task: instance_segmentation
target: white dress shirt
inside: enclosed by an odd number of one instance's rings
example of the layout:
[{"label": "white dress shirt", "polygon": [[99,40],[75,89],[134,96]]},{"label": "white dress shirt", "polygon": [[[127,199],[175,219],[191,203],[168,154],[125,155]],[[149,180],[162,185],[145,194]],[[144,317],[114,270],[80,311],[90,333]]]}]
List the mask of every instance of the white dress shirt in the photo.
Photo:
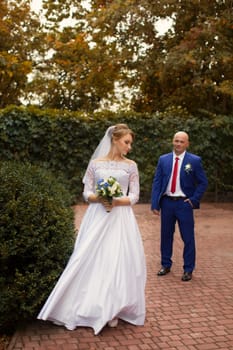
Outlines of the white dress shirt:
[{"label": "white dress shirt", "polygon": [[[182,190],[180,184],[180,171],[183,160],[185,153],[186,152],[184,152],[178,156],[173,152],[173,163],[171,175],[169,180],[167,188],[165,194],[168,196],[173,196],[175,197],[180,196],[185,197],[185,195]],[[172,176],[175,163],[176,157],[180,158],[179,159],[178,164],[178,170],[176,182],[176,189],[174,193],[171,192],[171,188]]]}]

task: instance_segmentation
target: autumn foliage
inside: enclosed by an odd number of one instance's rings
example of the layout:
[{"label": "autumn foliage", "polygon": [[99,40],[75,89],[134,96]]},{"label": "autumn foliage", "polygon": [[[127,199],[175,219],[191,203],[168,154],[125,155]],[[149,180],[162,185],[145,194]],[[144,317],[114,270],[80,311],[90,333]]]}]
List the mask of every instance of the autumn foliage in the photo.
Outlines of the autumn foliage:
[{"label": "autumn foliage", "polygon": [[[210,6],[208,0],[153,1],[141,0],[139,5],[138,0],[92,0],[88,2],[66,0],[58,2],[43,0],[43,10],[41,16],[32,13],[29,6],[30,1],[0,0],[0,107],[23,103],[37,105],[42,108],[52,108],[93,112],[99,109],[109,109],[114,106],[116,110],[124,109],[152,113],[158,111],[164,111],[172,106],[180,106],[195,115],[206,114],[232,114],[233,99],[233,5],[231,0],[219,1],[212,1]],[[161,20],[170,21],[170,29],[161,34]]]}]

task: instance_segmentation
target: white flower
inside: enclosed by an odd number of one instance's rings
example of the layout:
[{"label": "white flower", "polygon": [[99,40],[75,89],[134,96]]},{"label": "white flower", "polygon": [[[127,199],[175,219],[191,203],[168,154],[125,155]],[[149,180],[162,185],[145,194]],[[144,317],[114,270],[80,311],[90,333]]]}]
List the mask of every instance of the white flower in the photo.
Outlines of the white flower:
[{"label": "white flower", "polygon": [[190,163],[187,163],[184,168],[185,172],[188,173],[192,171],[192,167]]},{"label": "white flower", "polygon": [[118,185],[120,185],[116,182],[114,183],[113,184],[111,188],[110,186],[110,192],[111,196],[115,196],[114,195],[117,191]]}]

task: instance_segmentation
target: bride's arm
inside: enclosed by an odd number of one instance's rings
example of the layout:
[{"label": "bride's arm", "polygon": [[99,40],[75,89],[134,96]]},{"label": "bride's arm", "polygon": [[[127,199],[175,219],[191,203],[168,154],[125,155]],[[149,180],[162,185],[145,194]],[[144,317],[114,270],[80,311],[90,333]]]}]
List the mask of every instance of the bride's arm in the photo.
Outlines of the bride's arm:
[{"label": "bride's arm", "polygon": [[128,196],[124,197],[121,197],[123,198],[119,197],[115,198],[113,197],[112,203],[112,207],[119,206],[127,206],[131,205],[131,204],[130,200]]},{"label": "bride's arm", "polygon": [[86,202],[90,202],[95,203],[93,202],[98,202],[98,198],[96,194],[95,195],[94,171],[94,163],[92,162],[90,162],[86,171],[85,178],[84,188],[83,193],[83,197]]},{"label": "bride's arm", "polygon": [[123,197],[114,198],[113,201],[112,205],[115,206],[121,206],[134,205],[139,199],[139,176],[138,169],[136,163],[133,162],[130,173],[129,180],[129,192],[127,196]]}]

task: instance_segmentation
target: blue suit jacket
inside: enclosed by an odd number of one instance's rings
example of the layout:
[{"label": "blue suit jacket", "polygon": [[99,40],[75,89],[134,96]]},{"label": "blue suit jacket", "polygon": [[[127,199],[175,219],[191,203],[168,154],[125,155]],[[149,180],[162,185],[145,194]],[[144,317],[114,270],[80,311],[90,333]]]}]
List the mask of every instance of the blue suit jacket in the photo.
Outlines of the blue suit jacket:
[{"label": "blue suit jacket", "polygon": [[[200,208],[200,201],[208,185],[208,181],[206,175],[202,166],[202,162],[200,157],[196,155],[186,152],[181,165],[180,172],[180,186],[186,197],[190,199],[192,203],[194,208]],[[157,166],[154,177],[152,186],[151,209],[160,210],[160,201],[166,190],[172,170],[173,156],[173,152],[160,156]],[[192,166],[190,170],[186,169],[188,165]]]}]

